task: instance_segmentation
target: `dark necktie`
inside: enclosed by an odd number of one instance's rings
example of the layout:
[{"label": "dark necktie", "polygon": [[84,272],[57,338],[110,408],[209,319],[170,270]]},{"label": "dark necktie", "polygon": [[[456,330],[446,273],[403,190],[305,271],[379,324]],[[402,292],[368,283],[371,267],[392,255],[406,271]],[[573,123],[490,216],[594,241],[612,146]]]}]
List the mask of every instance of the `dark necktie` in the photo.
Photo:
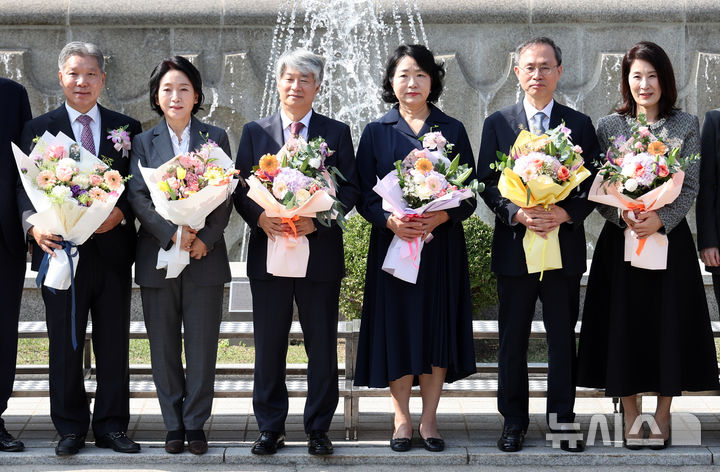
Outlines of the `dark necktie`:
[{"label": "dark necktie", "polygon": [[90,125],[92,118],[86,115],[80,115],[77,119],[83,126],[81,133],[81,145],[88,151],[94,155],[96,155],[94,141]]},{"label": "dark necktie", "polygon": [[290,130],[291,136],[296,138],[300,136],[300,132],[301,132],[305,125],[303,123],[299,122],[292,122],[290,126]]}]

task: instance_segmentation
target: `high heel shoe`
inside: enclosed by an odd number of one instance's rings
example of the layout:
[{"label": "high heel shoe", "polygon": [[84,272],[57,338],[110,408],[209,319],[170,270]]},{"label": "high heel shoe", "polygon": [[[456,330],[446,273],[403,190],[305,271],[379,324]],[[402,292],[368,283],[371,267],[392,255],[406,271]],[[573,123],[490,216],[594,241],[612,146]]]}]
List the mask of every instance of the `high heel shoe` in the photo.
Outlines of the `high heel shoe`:
[{"label": "high heel shoe", "polygon": [[641,433],[641,437],[637,438],[627,438],[625,417],[624,412],[622,417],[623,439],[623,447],[629,450],[638,450],[642,449],[644,440]]},{"label": "high heel shoe", "polygon": [[[650,435],[649,439],[652,443],[648,447],[652,450],[662,450],[668,447],[671,435],[671,426],[672,425],[668,424],[668,435],[667,439],[663,438],[654,438]],[[662,439],[662,443],[659,443],[658,439]],[[661,433],[662,435],[662,430]]]}]

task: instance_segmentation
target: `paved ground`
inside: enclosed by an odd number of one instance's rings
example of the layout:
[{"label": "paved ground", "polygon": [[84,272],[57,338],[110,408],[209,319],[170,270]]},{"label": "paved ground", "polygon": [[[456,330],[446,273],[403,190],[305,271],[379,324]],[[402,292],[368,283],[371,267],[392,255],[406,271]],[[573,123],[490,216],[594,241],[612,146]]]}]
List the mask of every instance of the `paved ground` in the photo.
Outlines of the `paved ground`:
[{"label": "paved ground", "polygon": [[[494,447],[502,424],[493,398],[442,398],[439,410],[441,430],[448,447],[444,453],[434,455],[423,450],[415,433],[416,446],[410,453],[393,453],[387,445],[392,429],[392,408],[389,398],[364,398],[360,400],[359,441],[345,441],[341,407],[337,412],[330,434],[336,446],[335,455],[324,459],[308,456],[301,422],[304,399],[291,399],[291,411],[287,422],[288,446],[273,457],[257,457],[249,453],[249,446],[258,434],[250,399],[219,399],[215,401],[212,416],[207,425],[211,449],[205,456],[166,454],[162,448],[165,430],[156,399],[132,399],[129,435],[143,445],[142,453],[134,455],[124,455],[94,448],[91,443],[77,456],[70,458],[56,458],[53,448],[57,437],[49,417],[49,402],[47,398],[12,398],[4,418],[8,429],[24,441],[27,447],[24,453],[0,453],[0,470],[85,470],[89,469],[130,470],[313,470],[396,471],[453,470],[490,470],[510,466],[523,470],[572,470],[590,466],[598,470],[611,469],[656,470],[662,466],[671,466],[677,470],[705,470],[720,462],[720,397],[687,397],[677,399],[674,404],[676,419],[692,419],[687,413],[693,413],[699,420],[703,431],[698,446],[672,446],[664,451],[630,451],[602,441],[598,430],[597,441],[582,454],[570,454],[553,448],[545,438],[544,399],[531,399],[532,418],[525,449],[519,454],[501,453]],[[608,425],[608,436],[614,439],[613,403],[608,399],[581,399],[577,403],[578,418],[586,435],[591,421]],[[654,407],[654,399],[645,399],[644,410],[650,413]],[[693,442],[693,438],[676,432],[674,439]],[[420,412],[420,399],[412,398],[412,410]]]}]

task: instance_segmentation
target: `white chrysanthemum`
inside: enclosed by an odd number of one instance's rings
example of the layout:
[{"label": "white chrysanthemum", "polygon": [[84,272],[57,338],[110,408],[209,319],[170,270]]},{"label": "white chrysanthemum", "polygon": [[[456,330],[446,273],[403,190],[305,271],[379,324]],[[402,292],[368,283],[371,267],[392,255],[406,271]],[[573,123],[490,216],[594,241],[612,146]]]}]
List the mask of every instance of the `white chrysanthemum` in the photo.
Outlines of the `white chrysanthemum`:
[{"label": "white chrysanthemum", "polygon": [[414,183],[419,185],[424,183],[425,179],[425,175],[421,172],[416,170],[413,170],[409,173],[412,175]]},{"label": "white chrysanthemum", "polygon": [[74,160],[70,158],[64,158],[59,161],[58,162],[58,166],[68,167],[71,168],[75,168],[77,165],[77,161]]},{"label": "white chrysanthemum", "polygon": [[72,197],[72,192],[70,188],[64,185],[59,185],[55,187],[54,187],[51,193],[54,196],[61,199],[68,199]]},{"label": "white chrysanthemum", "polygon": [[322,159],[319,157],[310,158],[308,162],[310,166],[318,170],[322,163]]},{"label": "white chrysanthemum", "polygon": [[634,192],[638,187],[638,183],[635,179],[631,178],[625,181],[624,186],[626,190],[630,192]]},{"label": "white chrysanthemum", "polygon": [[79,174],[75,176],[74,176],[71,182],[72,185],[76,185],[81,187],[85,189],[89,187],[90,185],[89,180],[89,176],[85,174]]},{"label": "white chrysanthemum", "polygon": [[421,185],[417,187],[417,195],[419,198],[424,200],[429,199],[433,196],[433,192],[431,188],[427,185]]}]

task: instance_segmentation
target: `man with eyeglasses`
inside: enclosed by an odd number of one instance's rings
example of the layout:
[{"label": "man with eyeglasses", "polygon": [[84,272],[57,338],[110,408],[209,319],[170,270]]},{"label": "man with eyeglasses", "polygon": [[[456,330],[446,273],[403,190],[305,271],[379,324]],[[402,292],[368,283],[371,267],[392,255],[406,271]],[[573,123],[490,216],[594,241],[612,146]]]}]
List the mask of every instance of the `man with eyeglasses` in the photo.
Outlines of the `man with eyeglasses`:
[{"label": "man with eyeglasses", "polygon": [[[586,198],[593,179],[589,177],[563,201],[546,209],[542,207],[521,208],[501,196],[498,190],[499,174],[488,167],[497,160],[497,151],[508,154],[520,131],[526,129],[538,136],[562,123],[572,130],[571,141],[582,147],[585,162],[589,169],[599,154],[599,146],[594,128],[589,117],[557,102],[553,96],[563,71],[561,50],[550,38],[540,37],[521,44],[516,50],[514,71],[525,94],[523,101],[492,114],[484,122],[477,170],[486,187],[481,197],[496,216],[492,250],[492,269],[497,277],[499,305],[499,373],[498,408],[504,419],[504,429],[497,445],[501,451],[512,452],[521,450],[529,422],[528,406],[529,396],[527,358],[528,340],[537,300],[541,300],[548,345],[547,419],[552,433],[575,432],[574,417],[576,348],[574,328],[578,318],[580,279],[586,268],[586,251],[583,221],[594,207]],[[539,273],[528,274],[522,241],[527,227],[543,238],[558,226],[562,261],[562,269],[545,271],[541,282]],[[562,450],[577,452],[584,450],[584,442],[560,440]]]}]

